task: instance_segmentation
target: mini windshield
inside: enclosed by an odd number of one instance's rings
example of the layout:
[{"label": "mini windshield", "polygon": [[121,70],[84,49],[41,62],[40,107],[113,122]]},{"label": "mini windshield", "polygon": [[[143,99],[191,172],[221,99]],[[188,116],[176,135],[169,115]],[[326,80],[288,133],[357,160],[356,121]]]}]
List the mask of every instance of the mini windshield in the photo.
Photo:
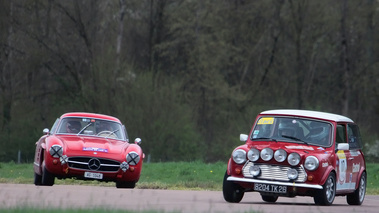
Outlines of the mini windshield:
[{"label": "mini windshield", "polygon": [[331,146],[331,135],[332,126],[330,123],[311,119],[298,118],[294,117],[260,117],[257,122],[255,126],[251,135],[251,140],[263,140],[282,141],[286,141],[298,143],[327,147]]},{"label": "mini windshield", "polygon": [[69,117],[67,118],[63,118],[60,123],[56,134],[65,134],[84,135],[101,137],[113,139],[126,140],[126,135],[123,126],[119,123],[111,121],[105,120],[96,119],[88,118]]}]

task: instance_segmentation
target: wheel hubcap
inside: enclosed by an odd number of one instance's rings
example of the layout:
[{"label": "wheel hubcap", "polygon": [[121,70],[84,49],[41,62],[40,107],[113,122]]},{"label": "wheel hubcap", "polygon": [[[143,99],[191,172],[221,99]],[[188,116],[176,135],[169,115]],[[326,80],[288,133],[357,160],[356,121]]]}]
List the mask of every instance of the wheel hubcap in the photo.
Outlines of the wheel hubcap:
[{"label": "wheel hubcap", "polygon": [[326,196],[329,202],[331,202],[333,200],[335,191],[334,190],[334,183],[332,179],[333,178],[329,178],[327,181],[326,190]]},{"label": "wheel hubcap", "polygon": [[365,178],[363,175],[360,181],[359,196],[360,201],[362,202],[364,198],[365,192]]}]

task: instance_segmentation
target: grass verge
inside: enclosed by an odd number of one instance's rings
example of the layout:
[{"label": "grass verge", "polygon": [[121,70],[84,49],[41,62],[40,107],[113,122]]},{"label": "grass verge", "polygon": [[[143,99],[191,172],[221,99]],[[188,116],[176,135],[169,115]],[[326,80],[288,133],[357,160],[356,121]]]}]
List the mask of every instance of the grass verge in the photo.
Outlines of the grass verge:
[{"label": "grass verge", "polygon": [[[226,162],[209,163],[197,162],[167,162],[163,163],[144,163],[140,180],[137,184],[136,188],[147,189],[159,189],[190,190],[208,190],[221,191],[223,178],[227,166]],[[32,164],[18,164],[10,162],[12,163],[0,163],[0,183],[13,183],[32,184],[34,176]],[[374,195],[379,195],[379,164],[367,163],[367,194]],[[116,185],[112,182],[107,183],[95,181],[85,181],[70,179],[66,179],[64,180],[56,180],[56,184],[61,185],[86,185],[109,186],[113,187]]]}]

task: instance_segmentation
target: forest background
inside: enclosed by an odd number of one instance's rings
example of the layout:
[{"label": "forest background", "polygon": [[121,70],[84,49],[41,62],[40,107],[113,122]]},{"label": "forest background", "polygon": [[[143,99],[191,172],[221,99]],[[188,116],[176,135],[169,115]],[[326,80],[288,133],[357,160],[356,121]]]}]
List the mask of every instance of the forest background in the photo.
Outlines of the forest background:
[{"label": "forest background", "polygon": [[118,117],[126,125],[131,141],[136,137],[142,138],[142,147],[152,162],[169,161],[202,161],[206,162],[227,161],[233,149],[240,144],[239,134],[249,132],[258,112],[269,109],[288,108],[317,110],[346,115],[358,123],[361,129],[366,157],[371,161],[379,162],[379,87],[379,0],[373,0],[214,0],[64,0],[0,0],[0,161],[11,161],[32,162],[36,142],[42,134],[42,129],[51,126],[57,117],[68,111],[84,111],[108,114]]}]

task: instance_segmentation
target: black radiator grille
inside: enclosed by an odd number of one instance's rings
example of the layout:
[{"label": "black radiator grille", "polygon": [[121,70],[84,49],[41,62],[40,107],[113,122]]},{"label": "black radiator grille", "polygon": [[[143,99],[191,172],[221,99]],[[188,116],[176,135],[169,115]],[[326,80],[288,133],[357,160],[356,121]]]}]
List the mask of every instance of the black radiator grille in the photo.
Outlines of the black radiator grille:
[{"label": "black radiator grille", "polygon": [[[69,157],[68,160],[68,167],[70,168],[84,170],[89,170],[103,172],[117,172],[120,168],[120,162],[113,160],[100,158],[86,157]],[[88,164],[91,163],[92,167]],[[94,164],[96,164],[96,165],[92,165]]]}]

